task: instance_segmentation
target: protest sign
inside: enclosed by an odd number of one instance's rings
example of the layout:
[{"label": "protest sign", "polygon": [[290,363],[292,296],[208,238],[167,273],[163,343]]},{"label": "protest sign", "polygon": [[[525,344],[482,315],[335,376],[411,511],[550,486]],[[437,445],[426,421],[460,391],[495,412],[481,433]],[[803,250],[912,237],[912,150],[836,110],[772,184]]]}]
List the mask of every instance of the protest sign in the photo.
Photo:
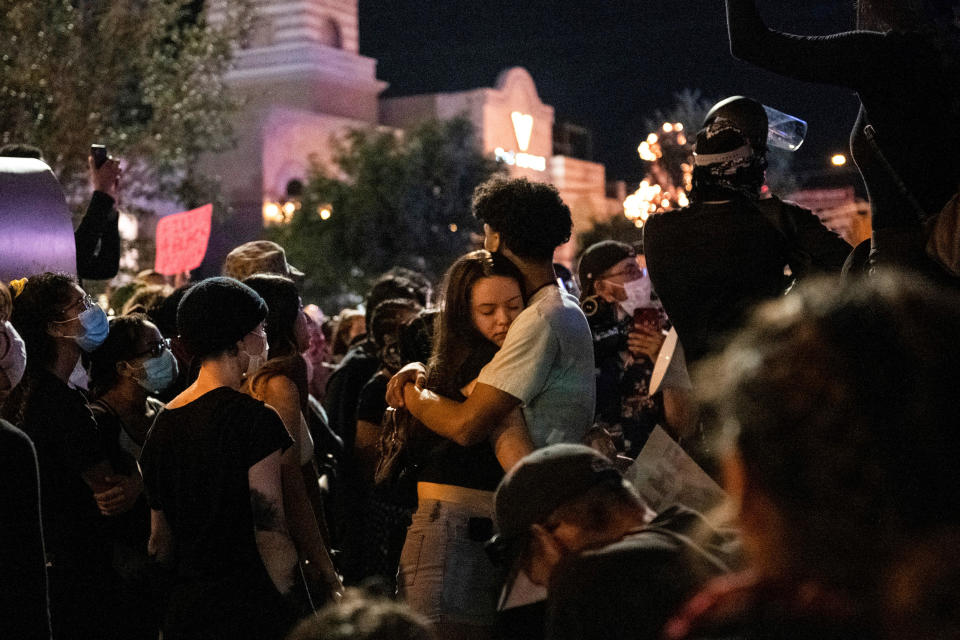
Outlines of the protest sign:
[{"label": "protest sign", "polygon": [[156,237],[156,253],[155,270],[164,275],[174,275],[195,269],[201,264],[206,253],[211,230],[212,204],[208,204],[196,209],[163,217],[157,222]]},{"label": "protest sign", "polygon": [[655,511],[659,512],[673,505],[680,504],[701,512],[707,512],[724,501],[726,495],[721,488],[659,425],[654,429],[637,458],[624,474],[648,505]]}]

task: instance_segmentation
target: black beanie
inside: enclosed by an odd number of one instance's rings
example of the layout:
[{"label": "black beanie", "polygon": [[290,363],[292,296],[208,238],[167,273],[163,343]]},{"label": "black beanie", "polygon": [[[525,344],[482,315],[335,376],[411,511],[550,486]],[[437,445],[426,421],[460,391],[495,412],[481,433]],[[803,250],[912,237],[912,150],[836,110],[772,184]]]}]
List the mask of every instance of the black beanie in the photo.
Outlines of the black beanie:
[{"label": "black beanie", "polygon": [[636,256],[636,252],[629,244],[612,240],[605,240],[590,246],[581,257],[578,268],[578,276],[583,298],[594,294],[593,283],[601,274],[626,258]]},{"label": "black beanie", "polygon": [[202,358],[225,351],[231,347],[259,325],[267,316],[268,308],[261,296],[248,286],[228,277],[213,277],[197,283],[183,296],[177,311],[177,330],[184,345],[194,357]]}]

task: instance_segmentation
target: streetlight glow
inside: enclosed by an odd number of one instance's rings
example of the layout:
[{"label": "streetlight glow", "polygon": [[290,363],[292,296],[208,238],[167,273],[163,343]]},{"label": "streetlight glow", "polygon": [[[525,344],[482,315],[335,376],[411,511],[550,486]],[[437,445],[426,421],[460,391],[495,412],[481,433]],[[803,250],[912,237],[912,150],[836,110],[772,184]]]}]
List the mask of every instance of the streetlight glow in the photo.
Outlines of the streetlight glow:
[{"label": "streetlight glow", "polygon": [[842,166],[846,164],[847,160],[846,156],[843,154],[836,154],[831,157],[831,163],[835,166]]}]

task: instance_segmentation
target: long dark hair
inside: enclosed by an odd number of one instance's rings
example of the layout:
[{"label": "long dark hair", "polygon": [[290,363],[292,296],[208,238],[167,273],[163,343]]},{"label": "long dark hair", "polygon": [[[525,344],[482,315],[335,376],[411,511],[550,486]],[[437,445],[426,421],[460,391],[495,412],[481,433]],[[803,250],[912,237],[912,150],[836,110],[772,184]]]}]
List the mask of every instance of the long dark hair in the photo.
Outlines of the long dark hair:
[{"label": "long dark hair", "polygon": [[243,283],[249,286],[263,298],[268,308],[266,327],[269,359],[298,354],[298,348],[295,332],[296,321],[301,307],[299,293],[294,282],[289,278],[275,274],[265,274],[261,273],[244,278]]},{"label": "long dark hair", "polygon": [[461,257],[446,271],[441,288],[440,314],[435,324],[433,347],[427,386],[448,397],[458,397],[460,388],[478,375],[480,368],[492,358],[498,348],[480,334],[474,326],[471,311],[471,297],[474,285],[482,278],[496,276],[508,277],[517,281],[522,292],[522,275],[517,267],[507,258],[482,250],[476,250]]}]

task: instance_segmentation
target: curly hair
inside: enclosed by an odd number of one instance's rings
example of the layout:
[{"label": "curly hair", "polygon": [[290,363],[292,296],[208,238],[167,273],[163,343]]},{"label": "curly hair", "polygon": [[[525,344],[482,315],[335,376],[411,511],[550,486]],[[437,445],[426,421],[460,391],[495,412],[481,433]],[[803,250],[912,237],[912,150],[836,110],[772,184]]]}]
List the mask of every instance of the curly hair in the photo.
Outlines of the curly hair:
[{"label": "curly hair", "polygon": [[513,179],[494,177],[476,188],[473,195],[473,214],[480,221],[489,225],[495,231],[501,234],[501,241],[512,253],[521,258],[535,260],[552,260],[555,249],[570,239],[572,224],[570,209],[562,200],[556,188],[550,184],[531,182],[525,178]]},{"label": "curly hair", "polygon": [[792,572],[862,594],[877,586],[878,574],[905,543],[941,524],[960,522],[960,466],[960,439],[956,438],[956,393],[960,370],[960,299],[914,279],[888,274],[840,286],[834,279],[808,283],[781,300],[763,305],[720,356],[701,368],[698,389],[709,420],[739,452],[748,479],[772,500],[786,524],[785,559]]},{"label": "curly hair", "polygon": [[74,294],[76,281],[72,276],[62,273],[47,272],[29,277],[20,295],[15,298],[10,320],[27,345],[27,369],[28,373],[42,369],[52,364],[56,358],[57,348],[56,340],[48,333],[49,323],[63,319],[63,312]]},{"label": "curly hair", "polygon": [[26,374],[20,384],[15,388],[2,406],[2,417],[16,424],[22,423],[24,410],[30,397],[33,380],[38,373],[56,361],[58,348],[57,341],[48,331],[51,322],[63,320],[64,312],[74,294],[76,281],[72,276],[62,273],[47,272],[29,277],[20,294],[14,299],[10,321],[25,342],[27,353]]}]

